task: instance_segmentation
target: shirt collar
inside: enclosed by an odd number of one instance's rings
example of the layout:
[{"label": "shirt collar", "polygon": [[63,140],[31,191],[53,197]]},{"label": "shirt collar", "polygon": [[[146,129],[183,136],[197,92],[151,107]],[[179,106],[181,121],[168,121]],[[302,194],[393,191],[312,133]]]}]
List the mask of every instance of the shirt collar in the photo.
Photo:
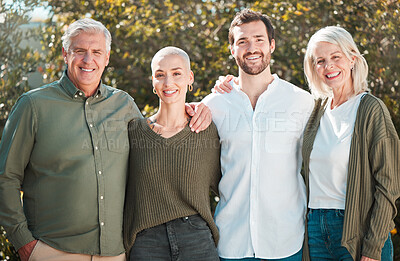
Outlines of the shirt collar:
[{"label": "shirt collar", "polygon": [[[276,86],[277,86],[279,80],[279,76],[276,74],[271,75],[273,76],[274,80],[269,85],[267,90]],[[235,83],[233,80],[231,81],[230,82],[231,86],[238,91],[241,91],[240,85]]]},{"label": "shirt collar", "polygon": [[[67,72],[67,68],[63,73],[63,74],[60,80],[60,84],[67,93],[72,99],[83,99],[87,98],[84,93],[84,92],[77,88],[68,77]],[[101,97],[106,97],[107,95],[107,90],[101,79],[99,86],[96,91],[92,96],[96,98]]]}]

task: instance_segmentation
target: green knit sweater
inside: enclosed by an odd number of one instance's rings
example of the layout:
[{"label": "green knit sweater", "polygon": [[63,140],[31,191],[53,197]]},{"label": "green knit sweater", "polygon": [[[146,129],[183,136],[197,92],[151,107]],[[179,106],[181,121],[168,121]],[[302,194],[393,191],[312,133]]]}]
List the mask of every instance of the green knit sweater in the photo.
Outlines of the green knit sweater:
[{"label": "green knit sweater", "polygon": [[[395,201],[400,195],[400,142],[389,113],[383,102],[374,96],[367,94],[362,98],[358,109],[350,148],[346,195],[344,223],[341,244],[348,249],[354,260],[360,260],[362,255],[379,260],[381,259],[381,251],[390,231],[394,226],[393,220],[396,215]],[[324,113],[328,100],[318,100],[304,132],[303,147],[304,175],[307,191],[309,193],[309,172],[310,156],[319,126],[320,119]],[[306,232],[303,253],[303,260],[309,260],[307,238]]]},{"label": "green knit sweater", "polygon": [[181,217],[198,214],[207,222],[212,232],[215,243],[219,242],[218,230],[213,220],[210,205],[209,193],[211,188],[214,192],[218,192],[218,183],[221,177],[220,162],[220,144],[216,127],[213,123],[205,130],[197,134],[190,131],[188,126],[175,135],[169,138],[165,138],[155,133],[148,125],[145,119],[130,121],[128,129],[130,148],[129,171],[126,191],[123,232],[125,249],[129,251],[134,243],[137,233],[145,229],[153,227]]}]

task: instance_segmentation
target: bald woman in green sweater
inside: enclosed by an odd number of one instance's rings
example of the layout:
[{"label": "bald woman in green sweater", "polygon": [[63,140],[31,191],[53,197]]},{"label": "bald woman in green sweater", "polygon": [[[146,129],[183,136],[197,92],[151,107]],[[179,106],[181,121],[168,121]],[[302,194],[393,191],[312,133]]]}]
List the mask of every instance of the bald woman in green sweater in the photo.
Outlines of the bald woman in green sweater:
[{"label": "bald woman in green sweater", "polygon": [[187,90],[191,91],[194,75],[190,68],[190,60],[185,51],[175,47],[166,47],[156,52],[151,64],[152,72],[153,92],[158,95],[160,103],[158,112],[149,118],[130,122],[129,127],[130,152],[129,171],[126,193],[124,219],[124,244],[130,260],[219,260],[216,245],[218,241],[218,231],[212,216],[209,197],[210,188],[216,192],[218,191],[218,183],[221,177],[220,162],[220,145],[217,130],[213,123],[205,130],[199,133],[192,133],[188,124],[190,119],[185,110],[185,101]]}]

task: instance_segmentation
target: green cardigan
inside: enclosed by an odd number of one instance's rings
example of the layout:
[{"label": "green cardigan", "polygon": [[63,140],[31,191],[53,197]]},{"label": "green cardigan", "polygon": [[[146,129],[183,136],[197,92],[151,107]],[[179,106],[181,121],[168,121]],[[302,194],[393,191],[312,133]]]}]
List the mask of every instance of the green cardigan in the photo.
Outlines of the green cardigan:
[{"label": "green cardigan", "polygon": [[[346,195],[344,224],[341,244],[348,249],[354,260],[360,260],[361,256],[366,256],[380,261],[381,251],[390,231],[394,226],[393,220],[396,215],[395,201],[400,195],[400,142],[389,113],[383,102],[370,94],[366,94],[361,100],[358,110],[350,148]],[[304,171],[303,175],[307,189],[307,198],[309,194],[309,172],[310,156],[321,118],[327,105],[327,100],[318,99],[305,129],[302,152],[303,156]],[[309,260],[307,237],[306,231],[304,249],[303,260]]]},{"label": "green cardigan", "polygon": [[205,130],[199,133],[193,133],[188,126],[170,138],[162,137],[151,130],[145,119],[141,119],[129,122],[128,130],[130,145],[129,170],[126,191],[123,230],[124,244],[128,253],[134,243],[137,233],[145,229],[153,227],[181,217],[198,214],[208,223],[216,245],[218,241],[218,230],[214,222],[210,207],[210,188],[218,193],[218,184],[221,177],[220,160],[220,144],[216,127],[213,123]]}]

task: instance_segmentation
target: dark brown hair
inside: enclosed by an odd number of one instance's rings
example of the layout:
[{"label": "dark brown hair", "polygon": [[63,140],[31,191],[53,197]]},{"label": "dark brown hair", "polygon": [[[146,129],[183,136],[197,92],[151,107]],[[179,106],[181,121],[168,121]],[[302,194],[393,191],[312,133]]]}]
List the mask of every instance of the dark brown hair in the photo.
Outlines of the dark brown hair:
[{"label": "dark brown hair", "polygon": [[233,28],[240,25],[250,23],[250,22],[261,21],[265,24],[268,36],[269,43],[271,43],[272,39],[274,39],[274,29],[268,16],[258,12],[246,8],[236,14],[236,15],[231,23],[229,30],[229,41],[230,45],[233,45],[234,41]]}]

